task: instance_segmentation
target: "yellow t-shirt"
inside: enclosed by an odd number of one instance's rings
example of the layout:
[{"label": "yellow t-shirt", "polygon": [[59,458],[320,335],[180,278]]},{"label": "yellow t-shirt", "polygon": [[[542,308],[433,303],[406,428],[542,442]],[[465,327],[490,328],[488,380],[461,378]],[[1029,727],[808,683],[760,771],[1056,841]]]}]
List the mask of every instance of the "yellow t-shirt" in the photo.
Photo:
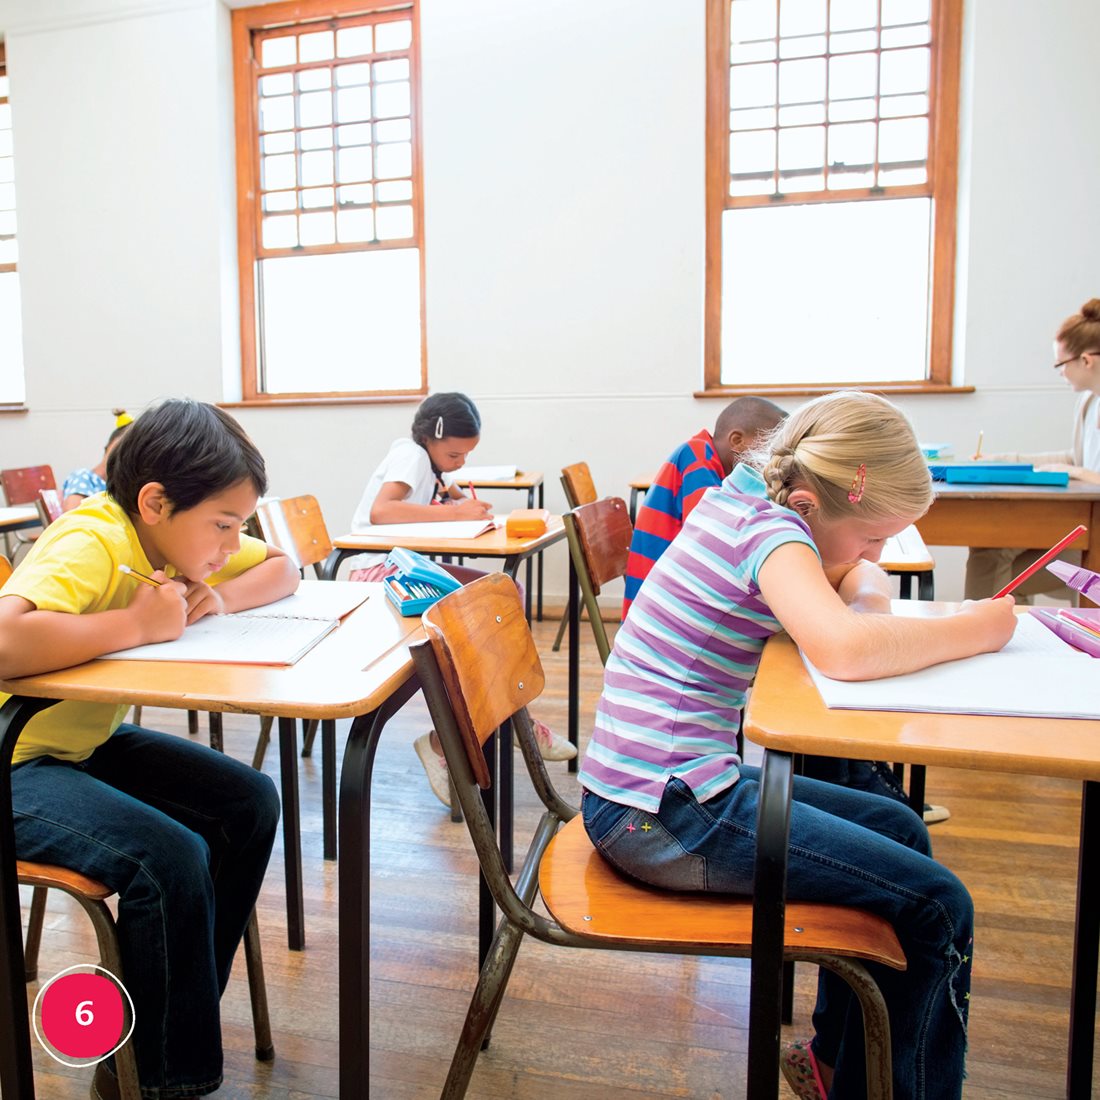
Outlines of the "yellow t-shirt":
[{"label": "yellow t-shirt", "polygon": [[[118,570],[120,562],[146,574],[153,571],[127,513],[110,497],[105,492],[88,498],[85,502],[49,525],[0,591],[0,596],[17,595],[34,604],[39,610],[84,614],[123,608],[129,604],[137,584]],[[63,701],[33,717],[24,729],[14,750],[13,765],[47,754],[69,761],[84,760],[116,730],[128,707],[107,703]],[[205,580],[212,585],[237,576],[265,559],[268,546],[259,540],[242,535],[240,549],[220,571]],[[10,695],[0,692],[0,706]]]}]

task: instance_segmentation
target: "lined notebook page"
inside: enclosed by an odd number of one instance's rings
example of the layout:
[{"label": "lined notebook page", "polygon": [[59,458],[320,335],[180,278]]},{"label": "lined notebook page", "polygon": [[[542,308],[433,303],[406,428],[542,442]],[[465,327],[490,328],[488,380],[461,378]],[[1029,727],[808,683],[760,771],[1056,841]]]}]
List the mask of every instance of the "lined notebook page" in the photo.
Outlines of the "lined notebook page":
[{"label": "lined notebook page", "polygon": [[806,660],[806,666],[827,708],[1093,719],[1100,718],[1100,668],[1095,659],[1069,646],[1029,615],[1021,615],[1011,641],[1000,651],[936,665],[913,673],[870,681],[848,682],[829,679]]},{"label": "lined notebook page", "polygon": [[471,521],[439,521],[378,525],[372,525],[358,530],[353,534],[388,540],[411,539],[472,539],[496,528],[498,524],[492,520],[475,520]]}]

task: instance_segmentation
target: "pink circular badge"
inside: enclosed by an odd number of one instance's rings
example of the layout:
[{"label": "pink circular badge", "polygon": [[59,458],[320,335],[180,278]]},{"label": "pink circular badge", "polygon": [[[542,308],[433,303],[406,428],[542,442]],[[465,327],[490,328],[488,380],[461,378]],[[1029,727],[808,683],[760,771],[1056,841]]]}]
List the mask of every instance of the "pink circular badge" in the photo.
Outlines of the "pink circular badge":
[{"label": "pink circular badge", "polygon": [[68,1057],[84,1059],[98,1059],[112,1052],[125,1035],[123,996],[116,984],[100,974],[71,972],[57,977],[44,991],[41,1004],[41,1028],[43,1036],[59,1053]]}]

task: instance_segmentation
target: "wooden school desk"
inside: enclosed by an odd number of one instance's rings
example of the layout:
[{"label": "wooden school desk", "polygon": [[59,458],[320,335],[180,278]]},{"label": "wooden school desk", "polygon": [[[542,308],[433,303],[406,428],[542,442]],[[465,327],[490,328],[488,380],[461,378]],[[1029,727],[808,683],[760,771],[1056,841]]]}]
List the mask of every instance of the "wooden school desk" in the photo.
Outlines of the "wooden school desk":
[{"label": "wooden school desk", "polygon": [[637,503],[639,495],[644,495],[652,485],[652,477],[645,477],[632,480],[629,484],[630,494],[628,510],[631,523],[634,526],[636,519]]},{"label": "wooden school desk", "polygon": [[[473,485],[475,489],[525,491],[527,495],[526,508],[544,508],[544,476],[542,472],[517,470],[515,476],[511,478],[496,480],[478,478],[462,480],[460,469],[456,475],[456,482],[460,487]],[[532,589],[532,563],[537,559],[536,614],[537,621],[541,621],[543,616],[543,558],[541,552],[527,559],[526,572],[526,588],[529,593]],[[528,619],[532,618],[528,610]]]},{"label": "wooden school desk", "polygon": [[934,482],[935,500],[929,512],[916,523],[924,542],[930,545],[970,546],[982,548],[1015,547],[1046,550],[1078,524],[1084,524],[1089,532],[1072,546],[1074,550],[1084,550],[1083,565],[1089,569],[1100,572],[1100,485],[1071,480],[1067,486],[981,485]]},{"label": "wooden school desk", "polygon": [[[335,579],[341,562],[349,556],[365,552],[385,553],[398,546],[427,555],[502,559],[503,571],[514,579],[520,564],[565,538],[565,530],[560,516],[552,516],[545,534],[526,538],[509,538],[503,526],[472,539],[419,538],[403,537],[396,541],[365,534],[347,534],[333,540],[334,549],[325,563],[321,573],[324,579]],[[500,777],[499,792],[501,824],[501,849],[506,866],[511,869],[513,862],[513,832],[511,825],[513,818],[513,764],[511,746],[511,728],[508,724],[500,751]],[[572,689],[569,698],[570,729],[575,731],[579,692]],[[527,619],[531,618],[531,590],[529,585],[525,591]],[[575,644],[575,633],[570,638],[571,647]],[[569,762],[575,771],[575,761]]]},{"label": "wooden school desk", "polygon": [[3,535],[9,560],[12,556],[10,536],[15,531],[42,526],[37,506],[31,505],[0,506],[0,531]]},{"label": "wooden school desk", "polygon": [[[765,748],[765,785],[774,797],[783,800],[791,772],[791,754],[805,753],[1078,779],[1083,787],[1073,979],[1069,1020],[1069,1053],[1066,1096],[1074,1100],[1086,1100],[1091,1096],[1100,916],[1100,721],[826,709],[790,637],[778,635],[767,643],[746,711],[744,729],[747,738]],[[776,1096],[779,1049],[778,964],[775,945],[767,943],[767,925],[762,925],[759,957],[754,923],[749,1069],[750,1083],[757,1073],[757,1088],[749,1092],[754,1099]],[[939,614],[953,605],[895,600],[896,614]],[[782,898],[756,898],[773,915]]]},{"label": "wooden school desk", "polygon": [[343,759],[339,806],[341,852],[339,863],[339,964],[341,1096],[365,1097],[369,1051],[369,937],[370,779],[377,742],[386,722],[419,688],[407,646],[422,637],[419,617],[401,618],[385,598],[380,585],[373,585],[370,597],[294,666],[271,666],[129,661],[93,661],[72,669],[0,683],[13,696],[0,710],[0,1020],[0,1090],[5,1100],[25,1100],[34,1094],[23,966],[20,905],[16,880],[9,766],[18,733],[36,711],[62,698],[221,712],[266,714],[279,717],[284,839],[288,873],[287,900],[298,899],[293,918],[301,932],[302,916],[295,718],[354,718]]}]

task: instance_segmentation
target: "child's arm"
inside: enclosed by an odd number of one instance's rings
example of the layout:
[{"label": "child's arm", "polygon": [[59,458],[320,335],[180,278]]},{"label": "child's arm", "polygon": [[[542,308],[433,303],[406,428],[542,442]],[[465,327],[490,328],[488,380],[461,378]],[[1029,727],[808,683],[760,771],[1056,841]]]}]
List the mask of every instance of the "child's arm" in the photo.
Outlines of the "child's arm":
[{"label": "child's arm", "polygon": [[455,504],[444,508],[429,504],[417,504],[406,500],[412,488],[402,482],[385,482],[381,487],[371,509],[370,520],[372,524],[469,520],[483,519],[491,515],[491,506],[488,502],[466,498],[460,490]]},{"label": "child's arm", "polygon": [[825,570],[829,581],[844,603],[855,612],[889,614],[891,610],[891,587],[887,574],[874,563],[862,561],[853,565],[845,565],[833,570]]},{"label": "child's arm", "polygon": [[291,559],[281,550],[268,545],[266,559],[238,575],[215,585],[208,584],[204,581],[186,581],[187,625],[192,624],[207,615],[236,612],[270,603],[293,593],[299,585],[301,578]]},{"label": "child's arm", "polygon": [[1084,467],[1060,463],[1046,463],[1035,467],[1036,471],[1066,473],[1072,479],[1094,484],[1100,484],[1100,473]]},{"label": "child's arm", "polygon": [[[917,619],[890,615],[857,613],[832,587],[812,549],[801,543],[786,543],[771,553],[760,568],[758,578],[764,600],[809,660],[826,675],[841,680],[873,679],[910,672],[941,662],[1001,649],[1010,639],[1015,628],[1012,597],[964,604],[960,612],[942,617]],[[853,585],[862,586],[863,578],[858,576],[845,588],[851,573],[841,581],[841,590],[848,593]]]},{"label": "child's arm", "polygon": [[0,597],[0,679],[11,679],[78,665],[106,653],[143,644],[173,640],[182,634],[186,621],[186,605],[183,586],[170,581],[162,571],[156,571],[152,577],[162,582],[158,588],[139,582],[127,608],[86,614],[40,610],[30,601],[15,595]]}]

